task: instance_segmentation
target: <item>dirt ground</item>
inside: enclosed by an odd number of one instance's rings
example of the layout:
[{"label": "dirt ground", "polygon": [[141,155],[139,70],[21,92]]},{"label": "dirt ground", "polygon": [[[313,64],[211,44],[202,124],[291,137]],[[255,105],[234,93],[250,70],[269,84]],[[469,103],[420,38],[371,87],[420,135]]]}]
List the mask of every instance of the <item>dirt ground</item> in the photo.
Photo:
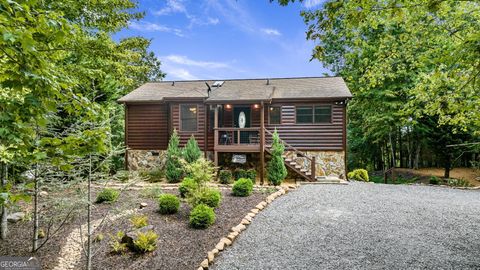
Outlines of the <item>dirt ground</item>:
[{"label": "dirt ground", "polygon": [[[451,178],[468,180],[472,185],[476,186],[480,186],[480,171],[472,168],[455,168],[450,171],[450,176]],[[406,173],[419,176],[428,177],[432,176],[443,177],[444,175],[444,168],[423,168],[416,170],[412,169],[401,168],[395,170],[402,173]]]}]

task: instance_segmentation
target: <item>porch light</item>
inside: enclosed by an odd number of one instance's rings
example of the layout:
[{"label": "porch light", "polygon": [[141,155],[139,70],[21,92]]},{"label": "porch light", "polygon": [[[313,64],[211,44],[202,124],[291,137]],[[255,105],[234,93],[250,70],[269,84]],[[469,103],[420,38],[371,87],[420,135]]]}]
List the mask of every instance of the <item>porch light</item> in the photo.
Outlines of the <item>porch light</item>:
[{"label": "porch light", "polygon": [[259,107],[259,105],[257,104],[255,104],[253,105],[254,109],[258,109]]},{"label": "porch light", "polygon": [[233,107],[229,104],[227,104],[225,105],[226,109],[230,109]]}]

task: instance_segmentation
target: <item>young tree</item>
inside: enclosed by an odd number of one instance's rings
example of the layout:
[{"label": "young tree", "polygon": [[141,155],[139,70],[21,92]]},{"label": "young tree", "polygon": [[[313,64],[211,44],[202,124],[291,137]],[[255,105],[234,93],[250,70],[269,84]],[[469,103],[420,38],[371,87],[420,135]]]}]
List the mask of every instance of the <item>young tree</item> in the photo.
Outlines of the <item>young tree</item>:
[{"label": "young tree", "polygon": [[272,139],[273,139],[272,146],[271,160],[267,163],[267,178],[272,184],[276,186],[280,184],[284,180],[288,173],[284,163],[283,157],[282,156],[284,152],[284,146],[281,142],[277,130],[275,129]]},{"label": "young tree", "polygon": [[165,174],[168,181],[174,183],[179,182],[184,173],[182,167],[180,160],[181,158],[181,152],[179,146],[179,137],[177,131],[175,129],[169,141],[167,152],[166,169]]},{"label": "young tree", "polygon": [[190,163],[195,161],[199,159],[201,157],[202,153],[196,141],[194,136],[192,135],[187,142],[183,150],[182,155],[185,160],[186,161]]}]

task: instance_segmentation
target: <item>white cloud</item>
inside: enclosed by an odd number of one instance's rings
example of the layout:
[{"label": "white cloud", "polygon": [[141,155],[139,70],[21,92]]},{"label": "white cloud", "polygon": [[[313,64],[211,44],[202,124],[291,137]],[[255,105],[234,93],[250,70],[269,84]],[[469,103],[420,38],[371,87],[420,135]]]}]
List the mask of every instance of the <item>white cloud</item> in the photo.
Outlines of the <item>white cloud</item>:
[{"label": "white cloud", "polygon": [[267,35],[276,36],[281,36],[281,34],[278,30],[269,28],[262,28],[261,31]]},{"label": "white cloud", "polygon": [[327,1],[325,0],[305,0],[303,3],[304,7],[308,8],[308,9],[321,5],[325,2]]},{"label": "white cloud", "polygon": [[186,11],[185,5],[184,5],[182,0],[168,0],[167,3],[167,5],[163,8],[153,13],[156,15],[163,16],[161,15],[166,15],[174,13],[185,13]]},{"label": "white cloud", "polygon": [[226,63],[219,62],[199,61],[193,60],[187,57],[188,56],[176,55],[169,55],[167,56],[159,58],[166,62],[182,65],[186,66],[203,67],[201,68],[214,69],[226,68],[231,67]]},{"label": "white cloud", "polygon": [[130,22],[129,24],[129,28],[140,31],[147,32],[163,32],[172,33],[180,37],[183,37],[184,35],[182,31],[180,29],[168,27],[163,25],[158,24],[149,22]]},{"label": "white cloud", "polygon": [[166,68],[165,71],[170,79],[189,80],[198,80],[199,78],[192,74],[191,73],[191,72],[183,68],[170,68],[172,69]]}]

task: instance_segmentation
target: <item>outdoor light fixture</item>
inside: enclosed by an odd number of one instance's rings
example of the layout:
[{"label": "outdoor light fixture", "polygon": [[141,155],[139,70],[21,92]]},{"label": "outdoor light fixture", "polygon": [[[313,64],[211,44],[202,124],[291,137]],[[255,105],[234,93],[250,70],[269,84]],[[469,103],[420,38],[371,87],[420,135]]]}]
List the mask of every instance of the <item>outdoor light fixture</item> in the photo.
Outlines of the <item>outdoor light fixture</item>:
[{"label": "outdoor light fixture", "polygon": [[258,104],[254,104],[253,106],[256,110],[257,108],[258,110],[259,106]]},{"label": "outdoor light fixture", "polygon": [[227,104],[225,105],[226,109],[231,109],[232,106],[229,104]]},{"label": "outdoor light fixture", "polygon": [[197,109],[196,107],[192,107],[188,109],[193,113],[196,113]]}]

